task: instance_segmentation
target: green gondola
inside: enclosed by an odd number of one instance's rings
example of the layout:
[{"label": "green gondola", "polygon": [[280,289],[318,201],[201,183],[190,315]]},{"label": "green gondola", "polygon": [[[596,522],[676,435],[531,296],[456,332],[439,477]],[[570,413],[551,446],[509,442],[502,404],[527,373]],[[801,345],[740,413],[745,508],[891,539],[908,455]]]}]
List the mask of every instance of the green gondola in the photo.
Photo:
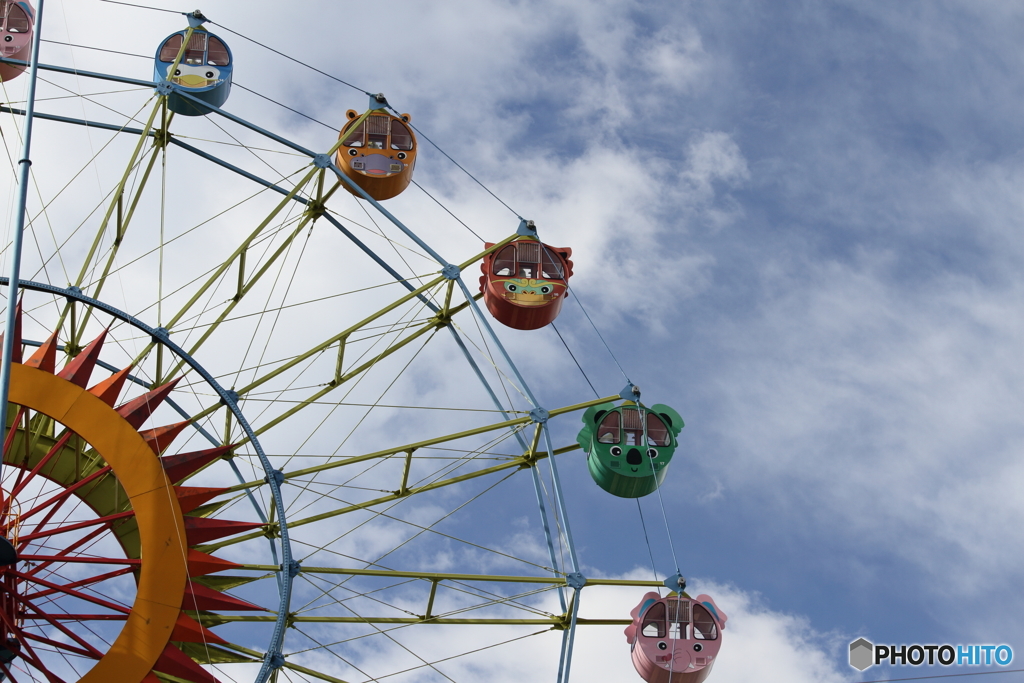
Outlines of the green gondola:
[{"label": "green gondola", "polygon": [[588,454],[588,468],[595,481],[600,487],[616,496],[628,498],[639,498],[656,490],[664,480],[668,466],[678,444],[677,437],[684,425],[681,416],[668,405],[658,404],[648,407],[631,401],[626,401],[617,407],[611,402],[591,407],[583,416],[584,425],[577,437],[577,441]]}]

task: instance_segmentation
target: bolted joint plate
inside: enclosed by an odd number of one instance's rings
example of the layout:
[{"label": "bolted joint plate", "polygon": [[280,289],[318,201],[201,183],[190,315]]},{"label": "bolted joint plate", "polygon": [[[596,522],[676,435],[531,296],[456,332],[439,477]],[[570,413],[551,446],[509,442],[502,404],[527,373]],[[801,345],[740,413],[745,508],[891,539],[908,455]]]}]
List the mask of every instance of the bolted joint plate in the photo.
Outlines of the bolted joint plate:
[{"label": "bolted joint plate", "polygon": [[539,407],[532,409],[529,414],[533,422],[541,424],[545,424],[549,418],[549,413],[546,409]]},{"label": "bolted joint plate", "polygon": [[279,669],[285,665],[285,658],[282,653],[278,651],[265,653],[265,661],[274,669]]},{"label": "bolted joint plate", "polygon": [[321,153],[314,156],[313,160],[313,164],[316,168],[325,169],[330,168],[332,162],[331,157],[325,154]]},{"label": "bolted joint plate", "polygon": [[587,584],[587,580],[580,572],[577,572],[566,575],[566,584],[570,587],[576,590],[582,589]]},{"label": "bolted joint plate", "polygon": [[174,85],[168,81],[162,81],[157,84],[155,89],[158,95],[165,96],[172,94],[175,90]]},{"label": "bolted joint plate", "polygon": [[230,406],[236,406],[238,402],[239,398],[239,394],[233,390],[226,390],[225,393],[226,398],[222,398],[221,401],[222,404]]},{"label": "bolted joint plate", "polygon": [[461,271],[457,265],[449,263],[445,265],[441,271],[441,273],[445,278],[449,280],[453,280],[457,279],[460,275]]},{"label": "bolted joint plate", "polygon": [[623,399],[633,401],[639,403],[640,395],[640,391],[639,387],[629,382],[623,389],[618,396]]},{"label": "bolted joint plate", "polygon": [[528,236],[535,237],[537,234],[537,228],[535,222],[532,220],[522,219],[516,233],[521,236]]},{"label": "bolted joint plate", "polygon": [[664,585],[670,590],[681,594],[686,588],[686,580],[682,575],[677,573],[677,574],[668,578],[664,581]]},{"label": "bolted joint plate", "polygon": [[[272,475],[274,480],[278,486],[282,485],[285,479],[285,474],[280,470],[273,470]],[[264,478],[267,483],[270,483],[270,474]]]},{"label": "bolted joint plate", "polygon": [[291,578],[296,577],[301,571],[301,566],[300,562],[296,560],[292,560],[288,566],[288,573]]}]

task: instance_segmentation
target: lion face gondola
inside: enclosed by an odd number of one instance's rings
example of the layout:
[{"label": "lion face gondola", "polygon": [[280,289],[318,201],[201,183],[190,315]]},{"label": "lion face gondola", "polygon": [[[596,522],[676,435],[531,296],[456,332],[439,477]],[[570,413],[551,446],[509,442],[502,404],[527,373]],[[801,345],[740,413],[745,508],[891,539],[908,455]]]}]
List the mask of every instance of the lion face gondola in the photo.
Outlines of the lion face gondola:
[{"label": "lion face gondola", "polygon": [[[0,49],[4,58],[25,61],[29,61],[33,32],[33,24],[35,16],[35,9],[30,3],[22,1],[0,0]],[[7,82],[24,72],[26,67],[12,64],[0,64],[0,81]]]},{"label": "lion face gondola", "polygon": [[[571,248],[552,248],[531,237],[521,237],[485,257],[481,265],[482,275],[480,284],[486,306],[496,320],[509,327],[522,330],[538,329],[552,322],[558,315],[567,292],[568,280],[572,273]],[[488,243],[484,246],[489,249],[494,244]]]},{"label": "lion face gondola", "polygon": [[156,54],[154,73],[156,82],[166,81],[177,85],[181,90],[203,102],[198,103],[174,91],[168,98],[168,108],[173,112],[187,116],[199,116],[207,114],[212,110],[203,103],[219,108],[226,102],[230,92],[233,70],[232,54],[228,46],[218,37],[201,28],[195,28],[183,50],[183,44],[188,31],[179,31],[164,40]]},{"label": "lion face gondola", "polygon": [[616,407],[611,402],[588,408],[583,417],[584,425],[576,439],[588,456],[588,468],[595,482],[605,490],[614,495],[627,498],[638,498],[655,491],[665,478],[668,466],[678,444],[676,437],[684,426],[682,417],[668,405],[658,404],[647,408],[627,400],[623,405]]},{"label": "lion face gondola", "polygon": [[[366,116],[361,118],[355,110],[348,110],[347,115],[349,121],[340,133],[342,143],[335,156],[335,163],[343,173],[375,200],[380,201],[392,198],[406,189],[411,182],[416,158],[416,139],[409,124],[410,115],[393,116],[382,109],[374,109]],[[346,184],[346,190],[359,197],[357,192]]]},{"label": "lion face gondola", "polygon": [[721,633],[728,619],[710,596],[702,594],[695,599],[684,593],[680,595],[673,593],[663,598],[651,591],[645,595],[640,604],[631,611],[632,623],[623,631],[630,645],[634,666],[642,678],[649,683],[699,683],[708,677],[721,646]]}]

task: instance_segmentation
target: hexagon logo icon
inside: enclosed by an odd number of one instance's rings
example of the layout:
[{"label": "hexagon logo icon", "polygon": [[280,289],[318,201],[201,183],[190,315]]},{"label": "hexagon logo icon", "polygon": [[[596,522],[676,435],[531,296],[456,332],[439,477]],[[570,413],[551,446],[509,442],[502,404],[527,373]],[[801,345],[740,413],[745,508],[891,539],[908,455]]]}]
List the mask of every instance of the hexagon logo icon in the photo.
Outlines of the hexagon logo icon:
[{"label": "hexagon logo icon", "polygon": [[861,672],[873,665],[873,655],[874,647],[872,643],[863,638],[860,638],[850,644],[849,664]]}]

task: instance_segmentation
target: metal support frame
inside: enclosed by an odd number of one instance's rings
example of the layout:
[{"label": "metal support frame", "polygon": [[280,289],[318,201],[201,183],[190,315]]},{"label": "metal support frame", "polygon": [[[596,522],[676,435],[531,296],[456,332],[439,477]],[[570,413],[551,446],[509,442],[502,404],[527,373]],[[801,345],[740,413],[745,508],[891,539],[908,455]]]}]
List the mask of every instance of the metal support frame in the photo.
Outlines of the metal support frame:
[{"label": "metal support frame", "polygon": [[[500,341],[463,281],[460,267],[447,261],[409,228],[345,175],[330,159],[330,155],[319,154],[217,107],[211,107],[189,93],[167,82],[155,83],[90,72],[85,72],[48,65],[38,65],[39,68],[86,77],[150,87],[169,88],[184,98],[202,105],[215,113],[276,142],[310,157],[315,168],[329,168],[356,194],[367,201],[400,230],[441,265],[443,276],[458,283],[468,303],[521,385],[536,413],[544,418],[537,422],[544,435],[557,507],[562,517],[574,576],[579,574],[579,567],[557,470],[553,457],[554,453],[546,423],[547,416],[523,377]],[[263,462],[279,510],[283,510],[279,488],[270,473],[272,469],[258,445],[256,436],[242,416],[236,402],[182,350],[171,342],[165,334],[161,339],[162,343],[175,352],[183,362],[199,372],[221,395],[223,401],[236,416]],[[264,186],[284,194],[287,198],[309,204],[310,200],[298,196],[297,190],[304,182],[289,191],[171,137],[170,142],[218,164]],[[381,258],[328,214],[323,215],[357,246],[419,298],[436,314],[440,311],[423,295],[423,288],[415,288]],[[558,682],[568,681],[572,647],[581,588],[575,588],[572,603],[573,614],[563,653],[565,664],[564,676],[560,666]],[[507,416],[496,395],[449,320],[445,324],[498,408]],[[284,602],[278,618],[279,622],[275,632],[274,648],[268,648],[268,655],[257,679],[261,682],[266,681],[273,667],[270,661],[270,650],[279,647],[283,634],[283,621],[287,610]],[[538,475],[535,468],[531,467],[534,471],[534,483],[553,566],[555,554]],[[41,114],[40,118],[152,136],[152,131],[143,131]],[[143,329],[150,329],[126,314],[81,295],[80,301],[102,309]],[[282,517],[282,544],[284,551],[282,566],[287,566],[291,556],[287,541],[286,525]],[[63,289],[32,283],[38,289],[66,295]],[[290,576],[284,584],[285,592],[290,596],[291,582]],[[18,60],[0,59],[0,62],[19,64]],[[0,107],[0,111],[20,112],[8,107]],[[560,594],[563,608],[565,604],[564,595]],[[521,444],[525,446],[521,436],[516,434]],[[19,279],[15,276],[13,280],[16,286]]]},{"label": "metal support frame", "polygon": [[[38,58],[41,39],[41,28],[44,0],[39,0],[34,19],[34,31],[31,48],[31,64],[28,89],[26,122],[23,135],[23,149],[19,163],[19,188],[12,248],[10,275],[11,286],[9,292],[2,352],[0,359],[0,436],[6,429],[10,380],[10,367],[12,360],[15,324],[24,230],[26,221],[28,188],[31,165],[31,144],[34,119],[35,97],[39,65]],[[4,438],[0,438],[0,477],[3,471]]]},{"label": "metal support frame", "polygon": [[[158,338],[161,343],[204,379],[233,414],[239,425],[246,434],[267,476],[264,481],[270,488],[273,502],[279,511],[284,509],[280,483],[274,475],[274,470],[251,427],[239,408],[230,391],[226,389],[201,365],[180,347],[169,339],[165,331],[150,326],[126,312],[82,294],[77,288],[63,288],[43,283],[19,281],[20,288],[52,294],[82,303],[122,321],[152,337]],[[277,575],[280,591],[278,615],[267,619],[275,621],[274,629],[264,662],[256,679],[257,683],[266,683],[273,669],[271,661],[273,652],[279,654],[283,642],[294,577],[289,570],[293,560],[290,546],[288,526],[283,516],[279,515],[277,525],[280,535],[281,565],[273,565],[273,570]],[[9,286],[10,280],[3,276],[0,280],[0,286]]]}]

